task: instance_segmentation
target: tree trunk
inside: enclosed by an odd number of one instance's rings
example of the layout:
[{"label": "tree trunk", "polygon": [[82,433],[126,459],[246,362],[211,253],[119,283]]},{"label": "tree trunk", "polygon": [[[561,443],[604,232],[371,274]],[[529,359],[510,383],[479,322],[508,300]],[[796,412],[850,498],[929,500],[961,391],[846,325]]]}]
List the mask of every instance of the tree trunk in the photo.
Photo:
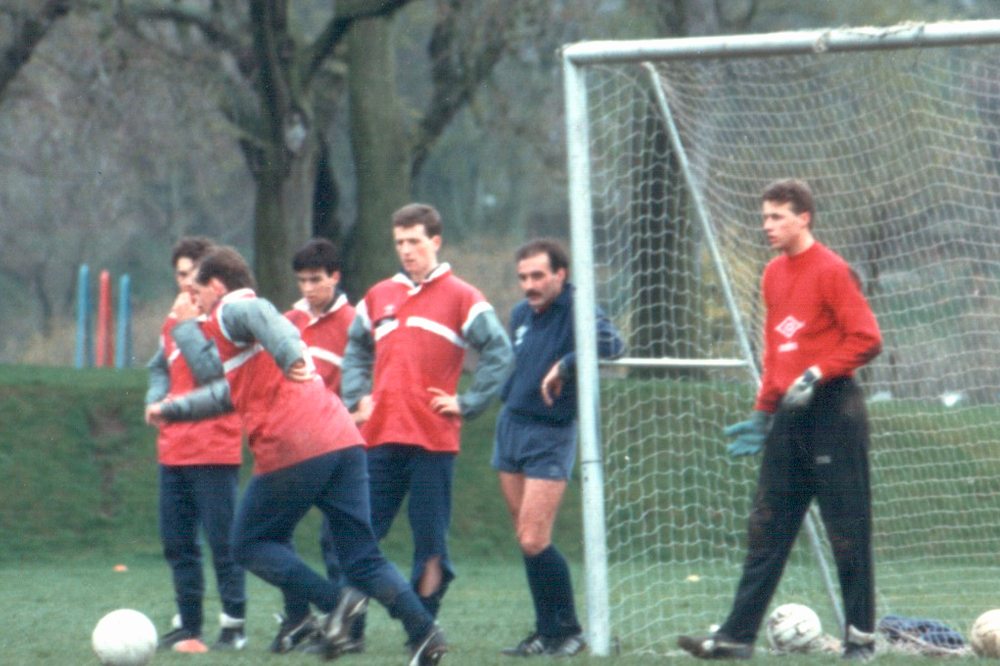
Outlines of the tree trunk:
[{"label": "tree trunk", "polygon": [[410,145],[397,97],[394,61],[395,55],[391,34],[391,19],[378,17],[358,20],[352,26],[347,39],[348,45],[351,138],[357,177],[358,216],[349,238],[344,275],[344,287],[353,300],[359,299],[374,283],[395,273],[399,267],[393,244],[390,219],[393,212],[409,201],[411,184],[410,177]]},{"label": "tree trunk", "polygon": [[[691,323],[691,284],[698,282],[691,274],[693,244],[690,237],[688,194],[661,118],[650,112],[656,101],[650,99],[649,105],[638,108],[646,114],[636,122],[645,125],[633,149],[638,158],[636,166],[640,173],[635,199],[638,203],[633,211],[636,226],[632,251],[638,265],[636,278],[642,298],[641,307],[633,313],[634,347],[645,357],[690,357],[695,354],[696,341],[691,339],[690,331],[699,329]],[[680,376],[690,374],[683,370],[638,369],[632,373],[636,376]]]},{"label": "tree trunk", "polygon": [[293,277],[290,263],[293,253],[310,238],[312,230],[312,208],[319,149],[315,134],[310,134],[296,153],[285,152],[283,146],[269,147],[263,165],[254,172],[256,185],[254,253],[254,269],[258,282],[258,290],[261,295],[273,301],[278,309],[287,309],[299,296]]},{"label": "tree trunk", "polygon": [[718,34],[720,29],[717,4],[714,0],[686,0],[686,9],[683,28],[684,34],[694,36]]}]

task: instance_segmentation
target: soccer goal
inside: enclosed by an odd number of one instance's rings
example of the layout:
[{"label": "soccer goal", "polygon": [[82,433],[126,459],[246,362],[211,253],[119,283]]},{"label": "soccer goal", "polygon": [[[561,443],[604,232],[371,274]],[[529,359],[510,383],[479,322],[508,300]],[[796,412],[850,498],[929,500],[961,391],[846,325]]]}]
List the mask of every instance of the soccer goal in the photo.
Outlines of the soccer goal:
[{"label": "soccer goal", "polygon": [[[965,634],[978,614],[1000,605],[1000,20],[756,35],[576,44],[564,50],[573,276],[576,287],[589,632],[595,652],[671,652],[678,633],[702,632],[725,619],[745,553],[745,524],[760,459],[729,459],[721,429],[748,416],[756,389],[762,315],[758,276],[771,254],[760,232],[759,193],[770,180],[791,176],[809,181],[817,198],[815,237],[848,259],[860,275],[884,336],[883,354],[858,375],[868,397],[873,437],[871,454],[878,612],[942,620]],[[837,579],[817,520],[809,520],[773,602],[807,604],[820,614],[827,632],[840,635]],[[597,303],[606,309],[628,342],[627,358],[598,366],[590,314]]]}]

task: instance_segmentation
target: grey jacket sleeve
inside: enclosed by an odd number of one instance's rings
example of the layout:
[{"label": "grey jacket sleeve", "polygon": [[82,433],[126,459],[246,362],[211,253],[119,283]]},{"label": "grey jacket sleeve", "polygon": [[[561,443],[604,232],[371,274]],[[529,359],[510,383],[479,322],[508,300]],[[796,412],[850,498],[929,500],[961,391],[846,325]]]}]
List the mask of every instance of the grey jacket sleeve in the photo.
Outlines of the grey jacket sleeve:
[{"label": "grey jacket sleeve", "polygon": [[198,384],[203,385],[224,376],[224,370],[214,341],[207,340],[196,320],[181,321],[173,329],[171,334]]},{"label": "grey jacket sleeve", "polygon": [[463,333],[466,341],[480,354],[478,366],[473,376],[472,384],[466,392],[458,396],[458,402],[463,419],[473,419],[484,411],[493,397],[497,394],[510,373],[513,365],[513,352],[509,338],[494,310],[490,308],[479,313],[468,325]]},{"label": "grey jacket sleeve", "polygon": [[221,323],[230,339],[235,342],[250,344],[257,342],[271,355],[282,371],[286,371],[296,362],[305,358],[299,330],[267,300],[260,298],[237,300],[223,306],[220,313]]},{"label": "grey jacket sleeve", "polygon": [[233,410],[230,395],[230,387],[225,378],[219,378],[184,395],[162,403],[162,413],[164,418],[169,421],[190,421],[219,416]]},{"label": "grey jacket sleeve", "polygon": [[347,409],[352,410],[363,397],[371,393],[373,386],[373,370],[375,358],[374,341],[372,336],[366,325],[366,316],[360,311],[348,329],[348,342],[342,363],[341,388],[342,399]]},{"label": "grey jacket sleeve", "polygon": [[149,372],[148,387],[145,399],[145,404],[148,405],[161,401],[168,395],[170,388],[169,368],[161,339],[161,342],[157,351],[146,365]]}]

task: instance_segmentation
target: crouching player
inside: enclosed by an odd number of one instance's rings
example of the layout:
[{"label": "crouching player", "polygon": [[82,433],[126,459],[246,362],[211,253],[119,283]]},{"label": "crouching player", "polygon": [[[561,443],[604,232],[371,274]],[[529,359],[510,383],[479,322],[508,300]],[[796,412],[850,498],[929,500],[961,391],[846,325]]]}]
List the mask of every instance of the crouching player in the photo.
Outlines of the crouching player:
[{"label": "crouching player", "polygon": [[[446,638],[406,581],[379,551],[371,526],[366,461],[361,437],[342,403],[325,388],[302,345],[297,329],[269,302],[256,296],[250,271],[244,259],[232,248],[220,248],[203,258],[193,287],[200,308],[208,317],[204,329],[210,345],[215,343],[226,373],[224,378],[181,396],[147,406],[146,419],[152,423],[202,418],[233,409],[241,416],[254,458],[254,473],[238,506],[232,534],[232,551],[238,563],[282,591],[286,599],[300,599],[327,614],[322,626],[327,660],[342,655],[354,620],[364,609],[366,595],[379,601],[405,627],[411,652],[410,666],[435,666],[447,650]],[[359,590],[333,583],[307,566],[289,544],[296,525],[314,505],[325,515],[336,538],[334,545],[348,582]],[[306,623],[311,617],[287,619]]]}]

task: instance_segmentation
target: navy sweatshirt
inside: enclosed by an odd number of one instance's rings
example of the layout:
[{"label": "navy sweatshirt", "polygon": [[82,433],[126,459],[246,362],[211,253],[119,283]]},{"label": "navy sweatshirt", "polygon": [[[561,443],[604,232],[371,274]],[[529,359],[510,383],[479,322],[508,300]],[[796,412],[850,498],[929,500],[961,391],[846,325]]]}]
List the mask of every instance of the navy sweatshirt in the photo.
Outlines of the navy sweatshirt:
[{"label": "navy sweatshirt", "polygon": [[[575,368],[576,361],[573,320],[573,286],[567,283],[563,291],[543,313],[536,313],[524,299],[512,309],[509,326],[514,349],[514,367],[501,392],[501,399],[512,418],[524,422],[538,422],[550,425],[568,425],[575,420],[577,411]],[[624,352],[624,345],[613,325],[599,307],[596,314],[599,356],[603,358],[617,358]],[[556,361],[562,361],[561,373],[563,377],[562,391],[551,408],[544,403],[540,389],[542,380]]]}]

